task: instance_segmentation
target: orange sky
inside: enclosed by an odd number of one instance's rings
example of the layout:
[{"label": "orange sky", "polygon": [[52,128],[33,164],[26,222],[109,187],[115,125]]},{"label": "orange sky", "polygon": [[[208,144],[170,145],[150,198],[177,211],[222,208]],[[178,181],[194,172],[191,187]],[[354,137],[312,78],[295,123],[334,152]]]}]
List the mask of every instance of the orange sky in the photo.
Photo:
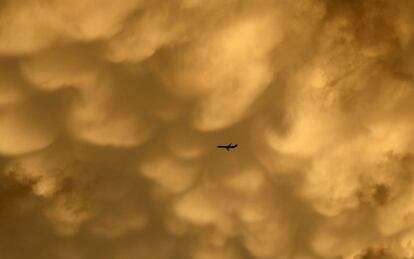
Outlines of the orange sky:
[{"label": "orange sky", "polygon": [[[0,259],[280,259],[317,259],[324,258],[369,259],[414,258],[414,17],[414,4],[404,0],[163,0],[0,0]],[[238,148],[226,151],[216,145],[238,144]]]}]

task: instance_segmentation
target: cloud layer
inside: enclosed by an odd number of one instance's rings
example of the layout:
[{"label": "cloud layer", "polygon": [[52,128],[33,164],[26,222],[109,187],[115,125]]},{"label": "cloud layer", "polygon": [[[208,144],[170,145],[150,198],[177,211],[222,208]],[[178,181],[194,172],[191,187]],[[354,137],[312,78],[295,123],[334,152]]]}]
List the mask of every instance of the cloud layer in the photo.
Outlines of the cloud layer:
[{"label": "cloud layer", "polygon": [[[139,258],[159,259],[176,258],[213,259],[293,258],[298,259],[337,258],[414,258],[414,45],[413,4],[407,1],[375,0],[299,0],[211,1],[189,0],[158,1],[60,0],[40,1],[4,0],[0,5],[0,257],[8,259],[33,258],[83,259],[90,258],[126,259]],[[229,152],[215,146],[238,142],[239,147]]]}]

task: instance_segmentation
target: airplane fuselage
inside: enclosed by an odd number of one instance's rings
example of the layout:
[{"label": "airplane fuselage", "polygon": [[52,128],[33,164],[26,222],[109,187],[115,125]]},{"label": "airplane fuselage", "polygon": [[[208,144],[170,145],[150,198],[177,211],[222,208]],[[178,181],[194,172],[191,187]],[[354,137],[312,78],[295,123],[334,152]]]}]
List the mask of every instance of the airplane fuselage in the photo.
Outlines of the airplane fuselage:
[{"label": "airplane fuselage", "polygon": [[228,145],[220,145],[216,147],[219,148],[226,148],[227,152],[228,150],[229,152],[230,148],[235,148],[239,145],[238,144],[232,145],[231,143]]}]

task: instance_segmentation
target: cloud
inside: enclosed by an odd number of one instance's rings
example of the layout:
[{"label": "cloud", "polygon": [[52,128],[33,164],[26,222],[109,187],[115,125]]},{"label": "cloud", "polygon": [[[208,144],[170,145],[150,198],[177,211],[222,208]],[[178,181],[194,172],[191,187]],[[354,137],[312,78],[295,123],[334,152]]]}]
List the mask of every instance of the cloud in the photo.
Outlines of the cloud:
[{"label": "cloud", "polygon": [[[156,1],[127,0],[119,2],[105,0],[37,1],[5,0],[0,3],[0,224],[0,258],[194,258],[198,259],[303,258],[413,258],[413,194],[414,150],[413,25],[412,4],[402,0],[326,1],[309,0],[207,1],[192,0]],[[215,148],[228,143],[239,144],[231,152]]]},{"label": "cloud", "polygon": [[8,106],[2,109],[0,119],[2,126],[0,130],[1,135],[0,148],[0,153],[7,155],[18,155],[39,150],[46,147],[52,143],[56,136],[56,127],[53,123],[53,113],[47,113],[47,106],[43,106],[39,101],[26,100]]}]

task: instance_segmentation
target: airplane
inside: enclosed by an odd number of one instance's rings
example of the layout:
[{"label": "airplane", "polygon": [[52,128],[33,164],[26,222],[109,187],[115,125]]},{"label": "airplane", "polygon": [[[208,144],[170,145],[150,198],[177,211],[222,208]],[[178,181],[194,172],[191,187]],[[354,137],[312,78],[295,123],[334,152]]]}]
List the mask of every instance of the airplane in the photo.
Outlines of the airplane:
[{"label": "airplane", "polygon": [[232,143],[228,144],[230,145],[225,146],[221,145],[222,146],[217,146],[217,148],[226,148],[227,150],[228,152],[230,148],[235,148],[239,145],[237,144],[236,144],[232,146]]}]

